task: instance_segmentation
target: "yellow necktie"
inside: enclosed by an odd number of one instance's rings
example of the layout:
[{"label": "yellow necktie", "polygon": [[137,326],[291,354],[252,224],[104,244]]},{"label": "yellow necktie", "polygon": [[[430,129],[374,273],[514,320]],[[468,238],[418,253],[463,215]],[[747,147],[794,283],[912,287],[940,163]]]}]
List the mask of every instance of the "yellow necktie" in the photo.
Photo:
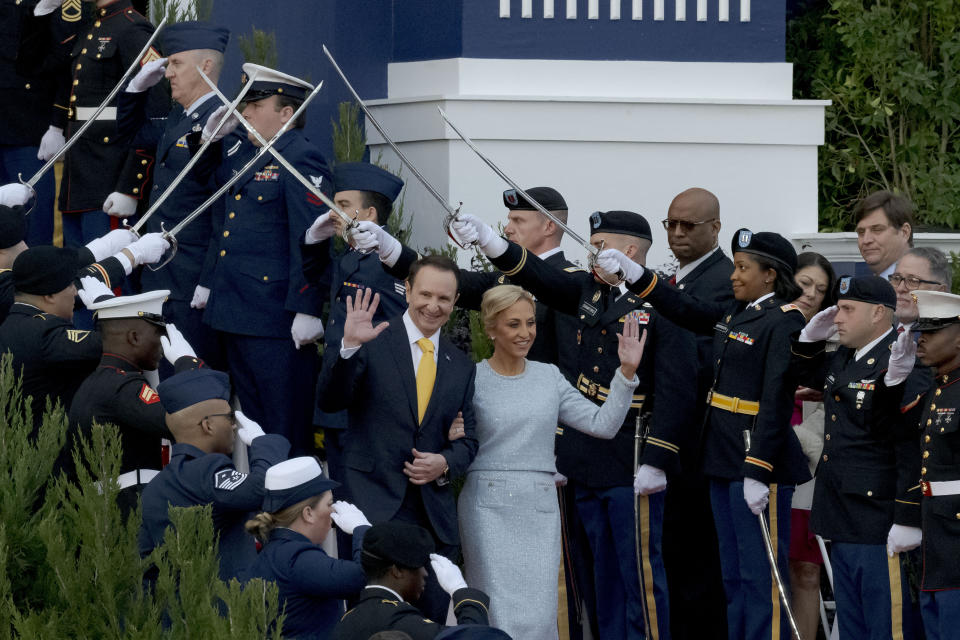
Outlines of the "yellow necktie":
[{"label": "yellow necktie", "polygon": [[433,358],[434,346],[432,342],[426,338],[421,338],[416,341],[423,353],[416,374],[416,378],[418,413],[418,423],[422,421],[428,405],[432,392],[436,376],[436,363]]}]

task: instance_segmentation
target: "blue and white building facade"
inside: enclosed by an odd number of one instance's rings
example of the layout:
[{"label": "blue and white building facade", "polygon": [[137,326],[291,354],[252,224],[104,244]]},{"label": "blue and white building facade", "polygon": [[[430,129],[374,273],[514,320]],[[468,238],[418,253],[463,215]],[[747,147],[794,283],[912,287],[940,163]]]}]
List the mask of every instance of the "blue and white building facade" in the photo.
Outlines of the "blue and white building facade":
[{"label": "blue and white building facade", "polygon": [[[281,69],[326,84],[310,117],[309,136],[329,150],[330,119],[348,94],[320,51],[325,42],[386,129],[414,163],[450,201],[494,224],[505,217],[500,194],[506,187],[440,119],[438,106],[492,159],[523,186],[548,185],[559,188],[570,206],[570,224],[586,237],[590,212],[624,208],[645,214],[655,230],[649,264],[661,264],[670,258],[661,221],[673,196],[691,186],[703,187],[719,195],[724,228],[720,241],[728,247],[730,236],[740,225],[802,237],[817,232],[817,146],[823,143],[824,101],[792,99],[792,65],[784,62],[785,0],[334,0],[269,3],[236,0],[215,4],[214,18],[238,34],[249,32],[250,15],[258,28],[276,31]],[[437,246],[443,243],[442,210],[405,169],[405,212],[415,212],[413,245]],[[366,128],[372,156],[398,171],[400,162],[371,126]],[[573,259],[585,253],[567,238],[563,247]],[[228,69],[240,62],[232,43]]]}]

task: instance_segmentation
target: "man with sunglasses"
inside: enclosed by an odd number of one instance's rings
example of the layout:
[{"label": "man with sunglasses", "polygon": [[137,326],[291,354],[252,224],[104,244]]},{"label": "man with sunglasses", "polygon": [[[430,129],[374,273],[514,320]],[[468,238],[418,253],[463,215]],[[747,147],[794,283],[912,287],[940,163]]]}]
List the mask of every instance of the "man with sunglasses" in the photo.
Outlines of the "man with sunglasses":
[{"label": "man with sunglasses", "polygon": [[[671,626],[675,639],[725,637],[726,602],[721,577],[719,557],[707,482],[697,471],[699,467],[700,430],[707,406],[704,401],[713,383],[713,339],[709,336],[694,336],[697,350],[695,362],[685,363],[689,370],[697,370],[695,416],[690,424],[695,426],[683,433],[685,440],[680,443],[680,473],[666,487],[663,554],[670,594]],[[696,298],[726,305],[733,297],[730,278],[734,265],[719,247],[718,238],[721,227],[719,200],[712,192],[701,188],[690,188],[677,195],[670,204],[666,218],[662,221],[670,247],[680,266],[670,282]]]},{"label": "man with sunglasses", "polygon": [[[143,518],[138,537],[138,546],[141,557],[145,558],[164,541],[165,532],[170,525],[168,510],[170,506],[184,507],[211,504],[214,531],[219,538],[220,578],[227,581],[232,578],[245,579],[257,556],[255,539],[243,528],[250,512],[260,510],[265,492],[264,485],[267,468],[288,458],[290,447],[288,440],[279,434],[266,434],[258,424],[232,409],[229,403],[231,388],[227,374],[204,367],[179,372],[160,383],[157,389],[167,425],[177,442],[172,446],[170,463],[145,487],[142,497]],[[249,474],[236,470],[231,458],[235,435],[248,446]]]},{"label": "man with sunglasses", "polygon": [[[79,387],[69,411],[69,429],[87,437],[93,424],[113,424],[118,427],[122,449],[119,503],[125,515],[136,507],[142,489],[162,468],[162,438],[172,439],[158,395],[145,372],[156,370],[164,357],[179,371],[203,367],[191,347],[174,325],[166,323],[161,311],[170,291],[159,290],[131,296],[115,297],[103,283],[91,277],[83,277],[80,296],[95,315],[103,346],[103,354],[97,367]],[[63,454],[70,456],[73,448],[71,442]]]}]

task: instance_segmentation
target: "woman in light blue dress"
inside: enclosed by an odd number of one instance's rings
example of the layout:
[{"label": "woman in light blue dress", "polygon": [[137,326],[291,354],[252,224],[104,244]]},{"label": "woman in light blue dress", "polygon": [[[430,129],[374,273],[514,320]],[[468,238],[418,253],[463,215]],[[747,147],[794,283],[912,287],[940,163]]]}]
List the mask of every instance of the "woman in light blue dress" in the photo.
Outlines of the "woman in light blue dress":
[{"label": "woman in light blue dress", "polygon": [[599,438],[612,438],[622,425],[639,382],[635,375],[643,349],[636,320],[627,321],[619,341],[620,368],[613,376],[607,401],[600,407],[581,395],[561,374],[556,366],[524,359],[536,335],[535,302],[529,293],[515,285],[500,285],[485,292],[481,309],[484,326],[494,345],[494,355],[477,365],[474,407],[480,448],[467,474],[458,509],[467,581],[490,595],[490,624],[522,640],[555,640],[557,636],[557,588],[561,552],[559,511],[554,482],[554,434],[559,423]]}]

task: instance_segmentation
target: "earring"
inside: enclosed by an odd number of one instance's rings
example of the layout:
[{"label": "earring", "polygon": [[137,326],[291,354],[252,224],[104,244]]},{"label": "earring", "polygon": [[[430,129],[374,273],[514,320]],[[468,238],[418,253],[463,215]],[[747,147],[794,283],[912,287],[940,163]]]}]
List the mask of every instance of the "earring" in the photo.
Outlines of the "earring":
[{"label": "earring", "polygon": [[491,335],[489,335],[488,338],[492,341],[496,340],[495,339],[495,337]]}]

